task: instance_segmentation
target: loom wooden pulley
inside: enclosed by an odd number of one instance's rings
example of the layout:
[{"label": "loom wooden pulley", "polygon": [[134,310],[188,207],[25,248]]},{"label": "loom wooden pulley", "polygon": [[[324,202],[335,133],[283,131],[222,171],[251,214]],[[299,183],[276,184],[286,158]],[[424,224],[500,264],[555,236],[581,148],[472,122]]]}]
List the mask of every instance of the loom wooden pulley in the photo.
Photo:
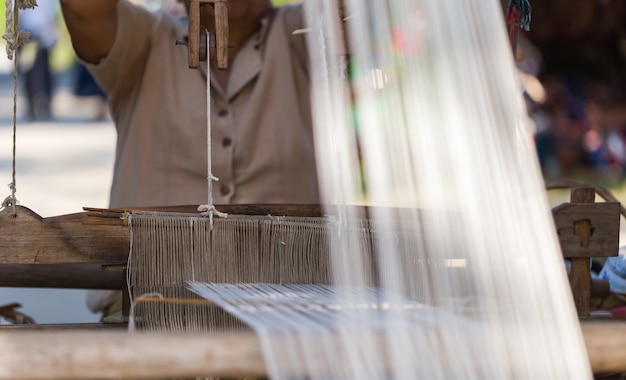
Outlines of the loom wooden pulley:
[{"label": "loom wooden pulley", "polygon": [[620,203],[611,201],[595,203],[596,188],[587,186],[579,186],[571,189],[570,202],[558,206],[553,209],[555,225],[564,258],[570,259],[571,265],[569,278],[575,305],[580,318],[586,318],[590,316],[590,299],[592,295],[592,281],[590,275],[590,260],[594,257],[609,257],[618,255],[619,245],[619,231],[621,207]]},{"label": "loom wooden pulley", "polygon": [[[189,22],[188,26],[189,30],[188,39],[189,63],[189,68],[197,68],[200,61],[204,61],[209,57],[215,56],[219,70],[228,68],[228,45],[229,33],[227,5],[227,0],[191,0],[189,11]],[[215,22],[215,31],[214,38],[207,39],[207,33],[200,28],[201,20],[201,6],[210,5],[214,6]],[[214,49],[215,54],[211,54]]]}]

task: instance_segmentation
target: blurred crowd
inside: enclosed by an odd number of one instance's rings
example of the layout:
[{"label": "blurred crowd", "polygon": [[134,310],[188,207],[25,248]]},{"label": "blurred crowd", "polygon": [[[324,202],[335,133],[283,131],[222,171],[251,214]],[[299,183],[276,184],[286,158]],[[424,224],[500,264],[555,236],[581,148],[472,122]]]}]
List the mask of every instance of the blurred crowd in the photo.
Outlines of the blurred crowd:
[{"label": "blurred crowd", "polygon": [[626,175],[626,3],[622,0],[552,0],[548,2],[533,2],[533,17],[530,31],[520,34],[515,55],[522,75],[529,114],[535,125],[537,152],[545,177],[549,179],[573,178],[612,183],[620,182]]},{"label": "blurred crowd", "polygon": [[[516,53],[530,116],[535,125],[537,153],[544,173],[547,179],[570,178],[619,182],[626,176],[626,3],[622,0],[552,0],[548,1],[532,1],[532,19],[529,32],[519,31],[516,47]],[[24,12],[20,17],[23,28],[31,32],[32,42],[23,48],[20,66],[23,93],[28,101],[27,116],[29,120],[46,120],[54,117],[51,106],[55,90],[59,88],[50,55],[60,45],[68,44],[58,10],[58,0],[41,1],[36,12]],[[77,98],[97,99],[99,106],[93,117],[100,120],[107,117],[105,97],[84,67],[74,58],[71,65],[65,70],[70,72],[69,88]],[[181,14],[185,11],[176,0],[130,0],[152,9],[164,7],[172,12]]]},{"label": "blurred crowd", "polygon": [[[27,121],[47,121],[58,120],[61,112],[66,116],[68,111],[59,112],[58,101],[61,97],[62,107],[82,111],[77,113],[78,117],[86,117],[97,121],[109,119],[106,96],[88,71],[73,54],[60,12],[60,5],[58,0],[39,1],[36,10],[21,10],[19,18],[20,28],[30,33],[29,42],[20,49],[18,63],[19,92],[24,97],[24,116]],[[162,7],[175,14],[184,14],[184,6],[176,0],[131,0],[131,2],[139,4],[153,10]]]}]

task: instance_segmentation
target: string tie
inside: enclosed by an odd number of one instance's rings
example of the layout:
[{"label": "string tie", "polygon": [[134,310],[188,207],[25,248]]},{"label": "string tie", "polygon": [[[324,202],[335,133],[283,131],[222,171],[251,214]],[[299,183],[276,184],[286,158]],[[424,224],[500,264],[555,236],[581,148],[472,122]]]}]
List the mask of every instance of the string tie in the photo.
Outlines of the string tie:
[{"label": "string tie", "polygon": [[30,33],[18,29],[17,15],[15,12],[15,8],[19,9],[34,9],[37,5],[36,0],[16,0],[15,7],[12,0],[6,0],[6,11],[5,15],[6,23],[6,31],[3,35],[2,38],[6,40],[6,51],[9,60],[13,60],[15,51],[29,41]]},{"label": "string tie", "polygon": [[197,209],[201,214],[202,216],[211,218],[210,219],[210,225],[212,228],[213,224],[213,215],[216,215],[221,218],[228,218],[228,214],[223,212],[218,211],[215,206],[211,204],[206,204],[208,205],[200,205]]},{"label": "string tie", "polygon": [[14,195],[10,195],[6,197],[2,203],[2,208],[5,208],[12,207],[16,206],[18,202],[15,196]]},{"label": "string tie", "polygon": [[[227,218],[228,214],[218,211],[213,204],[212,189],[212,183],[220,179],[212,174],[211,145],[211,98],[210,75],[206,75],[206,97],[207,101],[206,105],[207,113],[207,182],[208,204],[200,205],[197,209],[201,214],[203,216],[210,218],[210,227],[213,228],[213,215],[223,218]],[[206,61],[207,63],[207,73],[211,72],[210,58],[207,51]],[[205,30],[207,41],[210,40],[209,32]]]}]

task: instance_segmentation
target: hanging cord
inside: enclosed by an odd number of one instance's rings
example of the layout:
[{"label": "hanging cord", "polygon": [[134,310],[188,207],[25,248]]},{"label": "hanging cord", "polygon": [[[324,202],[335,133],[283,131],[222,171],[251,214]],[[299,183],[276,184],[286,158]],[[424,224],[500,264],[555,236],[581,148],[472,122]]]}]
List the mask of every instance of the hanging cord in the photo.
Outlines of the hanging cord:
[{"label": "hanging cord", "polygon": [[506,22],[509,26],[509,33],[511,45],[515,53],[517,42],[516,34],[517,32],[516,27],[522,28],[528,32],[530,28],[531,16],[531,6],[528,0],[509,0],[508,10],[506,16]]},{"label": "hanging cord", "polygon": [[12,0],[6,0],[5,4],[6,6],[6,32],[2,37],[7,41],[6,48],[7,55],[9,60],[13,60],[13,136],[12,145],[12,182],[8,185],[12,193],[2,202],[2,208],[12,207],[13,215],[16,216],[17,212],[16,203],[17,205],[16,192],[16,143],[17,109],[17,87],[18,57],[19,47],[24,45],[29,40],[29,33],[19,30],[19,9],[34,9],[37,5],[36,0],[16,0],[15,4]]},{"label": "hanging cord", "polygon": [[[209,49],[207,47],[207,60],[206,58],[207,66],[206,86],[207,108],[207,173],[208,195],[208,204],[199,206],[198,211],[202,212],[202,215],[210,217],[210,226],[213,227],[213,217],[215,213],[218,217],[227,218],[228,214],[218,211],[213,204],[212,189],[213,181],[218,181],[219,179],[212,174],[212,162],[211,139],[211,116],[210,75],[211,71],[210,58],[208,54]],[[207,40],[210,41],[209,33],[205,31]]]}]

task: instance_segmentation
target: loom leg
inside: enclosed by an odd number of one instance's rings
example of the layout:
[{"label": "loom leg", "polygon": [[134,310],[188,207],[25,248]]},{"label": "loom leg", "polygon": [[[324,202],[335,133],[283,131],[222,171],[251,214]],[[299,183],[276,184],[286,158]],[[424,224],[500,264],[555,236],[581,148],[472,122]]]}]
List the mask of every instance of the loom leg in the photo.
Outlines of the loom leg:
[{"label": "loom leg", "polygon": [[[570,283],[575,304],[579,317],[586,318],[590,316],[590,305],[589,307],[591,282],[590,273],[590,257],[571,257]],[[573,188],[570,197],[572,203],[595,203],[595,190],[591,187]],[[588,247],[591,234],[591,226],[589,220],[586,219],[575,222],[574,226],[576,235],[580,236],[580,244],[584,247]]]}]

